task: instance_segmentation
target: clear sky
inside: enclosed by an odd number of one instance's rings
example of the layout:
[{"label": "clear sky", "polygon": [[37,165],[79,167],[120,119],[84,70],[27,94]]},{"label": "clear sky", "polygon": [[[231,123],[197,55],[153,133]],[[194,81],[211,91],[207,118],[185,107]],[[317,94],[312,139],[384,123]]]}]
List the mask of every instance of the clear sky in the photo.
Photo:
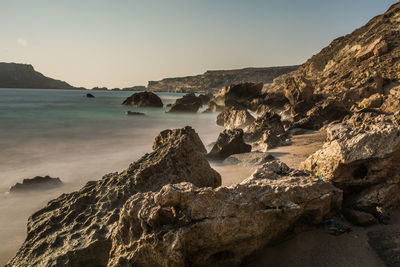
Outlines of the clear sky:
[{"label": "clear sky", "polygon": [[327,45],[335,38],[346,34],[363,25],[374,16],[384,12],[398,0],[218,0],[27,0],[0,0],[0,61],[32,64],[39,71],[48,76],[66,81],[73,85],[89,87],[97,86],[124,87],[135,85],[146,85],[148,80],[158,80],[163,78],[198,74],[210,69],[229,69],[253,66],[270,66],[300,64]]}]

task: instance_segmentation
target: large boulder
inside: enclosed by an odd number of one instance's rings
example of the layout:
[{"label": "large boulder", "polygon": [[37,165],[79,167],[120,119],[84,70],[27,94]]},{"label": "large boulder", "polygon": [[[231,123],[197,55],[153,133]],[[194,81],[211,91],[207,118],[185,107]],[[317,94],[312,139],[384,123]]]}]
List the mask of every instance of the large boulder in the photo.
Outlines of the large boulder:
[{"label": "large boulder", "polygon": [[316,152],[301,164],[302,168],[310,171],[324,179],[332,182],[338,187],[344,190],[344,207],[370,213],[380,220],[385,216],[383,210],[394,206],[400,202],[400,168],[398,164],[400,157],[400,129],[395,115],[390,117],[384,114],[372,116],[360,115],[364,120],[356,128],[354,123],[359,123],[360,114],[355,114],[344,123],[331,125],[328,129],[328,142],[324,144],[323,148]]},{"label": "large boulder", "polygon": [[226,129],[220,134],[215,144],[211,150],[207,157],[211,159],[223,160],[233,154],[245,153],[251,151],[251,146],[244,143],[243,138],[243,129],[231,129],[233,130]]},{"label": "large boulder", "polygon": [[104,176],[101,180],[89,182],[78,191],[62,195],[58,198],[49,202],[47,206],[33,214],[28,221],[27,238],[13,259],[6,266],[106,266],[109,259],[109,252],[112,245],[111,234],[120,218],[120,210],[129,198],[136,194],[141,193],[160,190],[164,185],[185,182],[189,182],[200,187],[217,187],[221,185],[221,177],[216,171],[212,169],[202,153],[204,147],[197,143],[197,135],[191,127],[172,131],[166,136],[157,139],[165,142],[158,141],[153,152],[147,154],[120,173],[112,173]]},{"label": "large boulder", "polygon": [[190,113],[196,113],[202,105],[202,100],[193,93],[191,93],[186,95],[181,98],[177,99],[175,103],[171,106],[168,112],[175,113],[185,112]]},{"label": "large boulder", "polygon": [[151,92],[138,92],[140,93],[135,93],[131,96],[126,99],[122,104],[122,105],[126,105],[140,107],[163,107],[163,104],[160,98],[155,94]]},{"label": "large boulder", "polygon": [[247,109],[240,106],[232,106],[224,109],[224,111],[219,114],[218,115],[216,121],[217,125],[222,126],[226,129],[231,129],[238,128],[242,129],[250,125],[254,122],[254,118],[247,110]]},{"label": "large boulder", "polygon": [[326,215],[341,204],[341,192],[329,183],[303,172],[291,169],[279,161],[274,161],[266,164],[251,177],[239,184],[228,187],[210,188],[199,188],[189,183],[167,185],[158,192],[150,192],[133,195],[126,203],[121,211],[117,228],[113,235],[109,266],[238,266],[244,258],[257,250],[284,238],[289,231],[299,232],[306,225],[308,226],[321,223]]},{"label": "large boulder", "polygon": [[64,183],[58,178],[53,178],[49,176],[36,176],[33,178],[23,179],[23,183],[17,183],[9,189],[10,193],[23,193],[31,191],[43,190],[52,189],[60,186]]}]

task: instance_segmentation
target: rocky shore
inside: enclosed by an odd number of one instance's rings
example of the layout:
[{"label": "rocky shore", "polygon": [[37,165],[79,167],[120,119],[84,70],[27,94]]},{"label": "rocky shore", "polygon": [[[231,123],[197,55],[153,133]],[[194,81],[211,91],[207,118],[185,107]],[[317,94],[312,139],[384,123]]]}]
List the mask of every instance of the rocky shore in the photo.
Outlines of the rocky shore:
[{"label": "rocky shore", "polygon": [[[88,183],[78,191],[62,195],[31,216],[28,221],[27,238],[15,256],[6,266],[219,266],[244,264],[262,259],[274,245],[284,244],[288,239],[306,235],[306,231],[325,230],[316,236],[322,245],[325,239],[334,244],[330,235],[344,236],[353,228],[364,237],[364,245],[376,252],[376,258],[388,266],[400,266],[398,228],[392,225],[391,214],[397,214],[400,201],[400,169],[397,163],[400,158],[400,101],[400,56],[400,3],[392,6],[385,14],[375,17],[363,27],[346,36],[337,39],[293,72],[277,77],[271,86],[250,82],[230,84],[208,100],[209,112],[219,112],[216,123],[224,128],[209,153],[192,127],[162,131],[154,140],[152,152],[145,155],[122,172],[107,174],[102,179]],[[223,186],[220,174],[210,166],[208,159],[219,164],[252,164],[256,169],[250,177],[233,185]],[[208,101],[194,94],[187,94],[170,107],[170,112],[196,112]],[[289,148],[302,137],[312,144],[316,139],[320,148],[313,147],[300,155],[297,160],[284,163],[285,154],[276,150],[288,146],[287,154],[297,153]]]}]

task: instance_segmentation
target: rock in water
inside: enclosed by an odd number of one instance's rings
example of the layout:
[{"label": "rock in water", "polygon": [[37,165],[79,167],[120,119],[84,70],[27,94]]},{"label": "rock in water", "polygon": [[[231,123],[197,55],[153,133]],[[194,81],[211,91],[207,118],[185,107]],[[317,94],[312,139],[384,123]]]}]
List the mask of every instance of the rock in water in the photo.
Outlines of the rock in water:
[{"label": "rock in water", "polygon": [[185,95],[181,98],[176,100],[176,101],[171,107],[168,112],[174,113],[178,112],[196,113],[202,105],[202,100],[198,97],[196,97],[194,93],[193,93]]},{"label": "rock in water", "polygon": [[52,189],[60,186],[63,184],[59,178],[53,178],[49,176],[43,176],[45,177],[37,176],[36,177],[29,179],[23,179],[22,185],[21,183],[17,183],[13,186],[10,189],[10,193],[22,193],[30,191],[43,190]]},{"label": "rock in water", "polygon": [[232,130],[224,130],[219,136],[216,143],[210,152],[207,156],[208,158],[213,159],[222,160],[228,157],[233,154],[245,153],[251,151],[251,146],[244,143],[243,138],[243,129],[234,129]]},{"label": "rock in water", "polygon": [[333,209],[341,205],[341,191],[330,184],[301,171],[291,169],[279,161],[273,161],[264,165],[250,178],[237,185],[217,188],[198,188],[189,183],[164,186],[161,191],[136,194],[127,201],[122,210],[116,231],[113,232],[109,266],[221,266],[238,265],[247,256],[257,250],[280,239],[289,231],[294,231],[297,226],[317,224]]},{"label": "rock in water", "polygon": [[247,110],[247,109],[240,106],[230,106],[232,107],[225,108],[225,110],[218,115],[216,121],[217,125],[222,126],[226,129],[231,129],[238,128],[242,129],[249,125],[253,123],[255,119],[254,118]]},{"label": "rock in water", "polygon": [[323,148],[309,157],[301,166],[326,180],[332,181],[334,185],[344,190],[344,207],[373,214],[379,220],[385,220],[383,210],[392,207],[400,202],[400,169],[399,165],[400,155],[400,130],[396,116],[375,115],[370,117],[363,115],[364,119],[356,129],[353,122],[359,123],[360,114],[355,114],[345,123],[333,125],[328,128],[328,142],[324,144]]},{"label": "rock in water", "polygon": [[88,94],[84,95],[84,97],[89,98],[94,98],[96,97],[92,94],[90,93],[86,93]]},{"label": "rock in water", "polygon": [[122,105],[126,105],[140,107],[163,107],[163,104],[161,99],[155,94],[151,92],[139,92],[141,93],[136,93],[126,99],[122,104]]},{"label": "rock in water", "polygon": [[128,115],[145,115],[145,113],[130,111],[126,111],[125,114]]},{"label": "rock in water", "polygon": [[252,107],[251,103],[253,99],[260,98],[262,95],[263,83],[256,83],[249,82],[245,83],[233,84],[228,87],[224,95],[224,102],[227,107],[238,104],[248,108]]},{"label": "rock in water", "polygon": [[112,173],[104,176],[101,180],[89,182],[80,190],[72,193],[62,195],[58,198],[49,202],[47,206],[33,214],[28,221],[28,236],[14,258],[6,266],[107,266],[111,245],[111,233],[118,222],[121,208],[130,197],[140,192],[159,191],[164,185],[185,182],[190,182],[200,187],[216,187],[221,185],[221,177],[209,164],[199,149],[199,144],[192,142],[193,137],[197,135],[191,127],[170,131],[170,142],[158,143],[155,150],[130,165],[128,169],[120,173]]}]

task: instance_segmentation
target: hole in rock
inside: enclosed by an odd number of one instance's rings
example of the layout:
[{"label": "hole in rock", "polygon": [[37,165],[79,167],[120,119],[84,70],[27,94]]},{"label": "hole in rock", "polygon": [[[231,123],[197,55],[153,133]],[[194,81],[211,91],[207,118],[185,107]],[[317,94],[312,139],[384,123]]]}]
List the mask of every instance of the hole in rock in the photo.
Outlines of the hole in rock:
[{"label": "hole in rock", "polygon": [[366,164],[363,164],[359,166],[354,170],[353,175],[354,179],[363,179],[367,176],[368,172],[368,169]]}]

